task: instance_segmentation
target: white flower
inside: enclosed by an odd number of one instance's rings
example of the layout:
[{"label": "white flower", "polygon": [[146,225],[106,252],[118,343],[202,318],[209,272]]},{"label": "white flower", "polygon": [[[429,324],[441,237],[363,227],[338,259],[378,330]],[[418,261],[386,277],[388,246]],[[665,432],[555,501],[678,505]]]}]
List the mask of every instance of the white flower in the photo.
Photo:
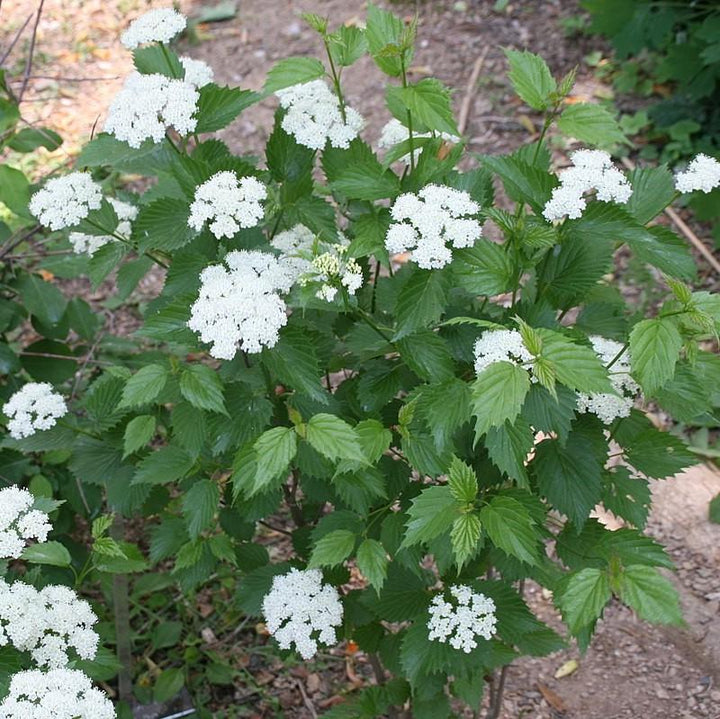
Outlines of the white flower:
[{"label": "white flower", "polygon": [[295,281],[305,274],[311,273],[313,269],[312,260],[316,243],[316,236],[310,229],[300,224],[298,224],[289,229],[278,233],[271,241],[271,245],[281,253],[279,259],[280,263],[285,266]]},{"label": "white flower", "polygon": [[114,719],[116,715],[111,702],[102,691],[92,686],[91,680],[82,671],[66,669],[55,669],[47,672],[36,670],[25,670],[12,675],[7,695],[0,704],[0,719]]},{"label": "white flower", "polygon": [[632,188],[624,174],[613,166],[610,155],[604,151],[583,149],[571,154],[572,166],[559,174],[560,185],[554,189],[551,198],[544,207],[543,215],[549,221],[559,220],[566,216],[574,220],[581,216],[586,207],[585,193],[595,189],[597,199],[606,202],[614,201],[621,204],[626,203],[632,194]]},{"label": "white flower", "polygon": [[480,206],[470,198],[469,193],[449,187],[430,184],[422,188],[417,194],[407,193],[398,196],[391,210],[392,222],[387,232],[385,243],[388,252],[396,254],[410,251],[410,259],[425,269],[442,268],[452,260],[451,247],[458,248],[471,247],[481,235],[482,228],[478,220],[471,217],[479,212]]},{"label": "white flower", "polygon": [[476,342],[474,346],[475,362],[475,370],[477,375],[494,363],[503,361],[518,364],[526,364],[533,361],[533,356],[524,345],[520,331],[503,329],[485,332]]},{"label": "white flower", "polygon": [[[69,233],[69,240],[73,247],[74,253],[79,254],[86,253],[91,256],[101,247],[110,242],[117,241],[115,237],[108,235],[99,236],[76,232]],[[138,208],[128,203],[112,198],[108,198],[108,200],[115,210],[119,222],[114,232],[128,239],[130,238],[132,221],[137,218]]]},{"label": "white flower", "polygon": [[27,490],[14,486],[0,489],[0,559],[13,558],[18,558],[30,538],[44,543],[51,528],[47,514],[39,510],[33,509],[34,497]]},{"label": "white flower", "polygon": [[717,159],[701,153],[696,156],[689,164],[685,171],[677,174],[675,185],[677,190],[682,193],[687,193],[695,191],[710,192],[715,188],[720,186],[720,163]]},{"label": "white flower", "polygon": [[10,435],[17,440],[32,435],[37,431],[49,429],[56,424],[56,420],[67,413],[67,407],[63,398],[53,391],[53,387],[48,383],[28,383],[15,393],[11,397],[3,406],[2,411],[9,419],[7,426]]},{"label": "white flower", "polygon": [[71,659],[70,653],[71,648],[82,659],[92,659],[96,655],[99,637],[92,628],[97,619],[89,604],[78,597],[70,588],[59,585],[49,585],[40,590],[22,582],[8,584],[0,578],[0,646],[10,644],[20,651],[28,651],[39,666],[53,668],[65,667]]},{"label": "white flower", "polygon": [[87,217],[91,210],[97,209],[101,206],[102,192],[100,185],[93,181],[89,173],[79,172],[74,172],[61,177],[50,179],[43,188],[34,193],[28,205],[30,212],[39,220],[41,224],[53,230],[57,230],[75,225]]},{"label": "white flower", "polygon": [[229,252],[224,261],[229,271],[222,265],[211,265],[200,273],[201,285],[198,298],[192,306],[188,327],[199,334],[202,341],[211,344],[210,355],[220,359],[232,359],[239,348],[249,353],[258,353],[265,347],[273,347],[279,339],[278,331],[287,322],[286,305],[278,293],[289,291],[294,280],[286,268],[271,254],[255,251],[242,250]]},{"label": "white flower", "polygon": [[263,599],[263,612],[268,630],[275,638],[281,649],[291,649],[293,643],[303,659],[310,660],[317,652],[319,643],[328,646],[335,644],[337,640],[335,628],[342,624],[343,609],[337,590],[330,585],[322,584],[322,574],[319,569],[303,570],[291,569],[289,573],[274,578],[271,590]]},{"label": "white flower", "polygon": [[615,360],[622,350],[624,346],[618,342],[598,336],[590,336],[590,340],[597,355],[606,366],[615,359],[609,370],[609,378],[616,393],[597,393],[593,394],[577,393],[577,408],[580,413],[590,412],[594,414],[605,424],[610,424],[617,418],[629,416],[634,405],[634,401],[640,390],[639,386],[630,375],[631,370],[630,357],[627,352]]},{"label": "white flower", "polygon": [[185,71],[184,81],[192,85],[198,89],[214,81],[214,74],[213,69],[204,61],[185,56],[178,58]]},{"label": "white flower", "polygon": [[454,648],[469,653],[478,646],[476,639],[478,636],[488,641],[495,632],[496,621],[495,612],[496,607],[494,601],[482,594],[473,592],[471,588],[465,585],[450,586],[450,593],[455,600],[447,601],[441,593],[433,598],[429,610],[430,618],[427,624],[429,640],[449,643]]},{"label": "white flower", "polygon": [[104,127],[105,131],[126,142],[133,148],[139,148],[143,141],[150,138],[156,143],[161,142],[165,136],[166,130],[172,127],[181,135],[186,135],[194,131],[198,120],[194,117],[199,97],[198,91],[192,84],[179,79],[172,79],[159,74],[141,74],[133,71],[127,78],[122,88],[112,101]]},{"label": "white flower", "polygon": [[364,120],[358,112],[346,105],[344,122],[339,100],[323,80],[318,79],[307,83],[302,83],[280,90],[275,93],[279,99],[281,107],[287,111],[282,121],[282,128],[288,134],[294,136],[298,143],[315,150],[323,150],[328,140],[333,147],[347,149],[350,143],[364,127]]},{"label": "white flower", "polygon": [[[404,142],[408,140],[410,135],[408,128],[397,119],[393,118],[382,128],[380,137],[378,143],[378,148],[389,148]],[[436,134],[442,139],[453,144],[460,142],[461,138],[446,132]],[[413,132],[413,138],[429,138],[433,136],[432,133],[421,133]],[[413,148],[413,154],[416,160],[423,151],[423,146]],[[407,154],[399,158],[399,161],[410,164],[411,159],[409,151]]]},{"label": "white flower", "polygon": [[121,36],[121,42],[127,49],[133,49],[142,44],[156,42],[167,43],[184,30],[187,23],[187,18],[172,8],[158,8],[149,11],[132,22],[128,28]]},{"label": "white flower", "polygon": [[196,230],[200,231],[206,222],[210,221],[209,229],[218,239],[224,237],[232,238],[241,228],[250,228],[256,226],[265,214],[261,202],[267,198],[267,190],[259,180],[250,176],[240,178],[232,171],[220,171],[196,188],[194,200],[190,207],[190,214],[187,225]]}]

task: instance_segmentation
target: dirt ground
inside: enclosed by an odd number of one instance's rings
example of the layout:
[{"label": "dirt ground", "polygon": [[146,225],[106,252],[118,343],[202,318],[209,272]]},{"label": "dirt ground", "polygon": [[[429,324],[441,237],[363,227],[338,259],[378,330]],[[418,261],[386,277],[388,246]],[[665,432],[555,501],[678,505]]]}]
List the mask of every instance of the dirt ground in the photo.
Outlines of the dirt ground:
[{"label": "dirt ground", "polygon": [[[707,503],[720,489],[720,475],[710,467],[701,467],[654,487],[655,507],[649,531],[667,546],[678,567],[676,577],[688,623],[687,629],[673,631],[647,625],[618,603],[610,606],[589,651],[583,656],[572,648],[546,658],[521,660],[509,670],[502,719],[684,719],[720,716],[720,527],[707,522]],[[476,58],[486,53],[480,80],[472,99],[466,132],[471,152],[503,152],[526,141],[539,118],[525,113],[508,85],[501,46],[525,48],[543,55],[556,75],[580,65],[578,94],[583,100],[608,93],[593,80],[582,59],[598,43],[564,36],[558,21],[578,11],[573,0],[512,0],[504,10],[495,11],[495,0],[440,1],[393,4],[395,11],[409,16],[417,9],[420,15],[419,44],[412,70],[416,77],[431,73],[455,89],[455,105],[460,108]],[[116,39],[128,20],[150,7],[167,5],[166,1],[114,0],[47,0],[39,28],[37,54],[24,109],[27,117],[57,129],[67,142],[50,160],[65,162],[94,128],[132,64]],[[363,3],[344,0],[239,0],[235,17],[227,21],[198,26],[199,44],[187,45],[182,50],[213,65],[217,81],[259,90],[269,67],[279,58],[320,52],[318,40],[297,16],[304,10],[330,16],[335,23],[360,21],[364,15]],[[323,674],[311,666],[295,673],[293,679],[269,676],[286,717],[303,718],[321,715],[330,698],[343,688],[334,681],[338,674]],[[373,143],[389,116],[384,107],[381,76],[368,59],[347,71],[347,100],[369,120],[364,136]],[[271,126],[273,102],[248,109],[222,136],[237,152],[258,152]],[[0,7],[0,50],[38,6],[31,0],[5,0]],[[550,601],[538,588],[529,587],[529,601],[541,618],[559,625]],[[20,41],[9,65],[20,73],[27,43]],[[567,677],[555,679],[556,670],[573,658],[579,667]],[[203,4],[184,0],[178,4],[192,15],[203,11]],[[253,716],[274,716],[259,709]]]}]

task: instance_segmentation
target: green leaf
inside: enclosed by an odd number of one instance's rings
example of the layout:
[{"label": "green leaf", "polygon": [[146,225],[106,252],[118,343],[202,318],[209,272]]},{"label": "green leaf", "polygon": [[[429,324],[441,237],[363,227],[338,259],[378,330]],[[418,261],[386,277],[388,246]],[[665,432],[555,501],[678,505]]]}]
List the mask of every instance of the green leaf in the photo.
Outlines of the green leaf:
[{"label": "green leaf", "polygon": [[502,361],[491,365],[480,373],[471,388],[472,398],[472,412],[476,419],[475,431],[476,439],[493,427],[502,426],[506,420],[512,421],[519,414],[525,398],[530,388],[530,380],[528,372],[523,368],[511,363]]},{"label": "green leaf", "polygon": [[179,693],[185,684],[185,677],[184,670],[179,668],[170,668],[162,671],[156,681],[153,690],[153,698],[155,702],[164,703]]},{"label": "green leaf", "polygon": [[165,484],[182,478],[192,469],[195,459],[179,446],[170,445],[153,452],[140,462],[133,479],[133,484]]},{"label": "green leaf", "polygon": [[358,436],[351,426],[335,415],[324,413],[313,415],[307,424],[306,431],[306,437],[309,443],[319,452],[330,460],[348,459],[364,463],[365,459]]},{"label": "green leaf", "polygon": [[111,135],[102,133],[84,146],[77,160],[77,167],[96,167],[109,166],[119,171],[147,176],[157,174],[168,169],[173,163],[177,155],[166,140],[158,144],[149,139],[142,144],[140,148],[132,148],[125,142],[118,140]]},{"label": "green leaf", "polygon": [[379,595],[387,575],[389,562],[386,551],[382,544],[378,541],[374,539],[365,539],[360,545],[357,551],[356,558],[358,567],[360,571],[370,583]]},{"label": "green leaf", "polygon": [[388,198],[393,198],[398,194],[400,187],[399,179],[392,171],[385,169],[374,156],[355,162],[350,162],[343,167],[330,182],[331,189],[351,199],[373,201]]},{"label": "green leaf", "polygon": [[445,305],[447,286],[447,280],[443,272],[436,270],[429,270],[415,269],[403,286],[398,295],[395,309],[397,320],[397,331],[394,339],[399,339],[438,320],[441,316]]},{"label": "green leaf", "polygon": [[67,301],[57,287],[45,281],[36,274],[22,273],[14,284],[28,312],[39,319],[43,324],[52,325],[59,323],[65,313]]},{"label": "green leaf", "polygon": [[479,240],[472,248],[458,250],[453,253],[452,271],[458,285],[470,293],[476,295],[491,296],[503,293],[511,289],[513,274],[513,268],[508,254],[503,246],[486,240]]},{"label": "green leaf", "polygon": [[364,30],[355,26],[342,25],[337,31],[327,36],[331,54],[335,63],[343,68],[354,64],[368,49],[368,44]]},{"label": "green leaf", "polygon": [[297,448],[297,435],[294,429],[285,427],[275,427],[264,432],[255,442],[253,446],[257,456],[257,465],[254,484],[253,493],[263,490],[288,471],[289,464],[296,454]]},{"label": "green leaf", "polygon": [[405,547],[429,541],[442,534],[449,529],[459,514],[459,507],[448,486],[432,486],[425,489],[412,500],[412,504],[408,511],[409,519],[406,532],[401,546]]},{"label": "green leaf", "polygon": [[473,469],[459,458],[454,456],[448,474],[448,485],[451,493],[458,503],[466,505],[472,505],[475,501],[477,497],[478,489],[477,477]]},{"label": "green leaf", "polygon": [[443,447],[449,442],[453,433],[470,417],[470,388],[468,384],[458,379],[453,379],[437,384],[433,384],[423,388],[420,395],[418,407],[432,432],[436,447]]},{"label": "green leaf", "polygon": [[639,477],[632,477],[627,468],[621,467],[615,467],[612,472],[606,472],[603,478],[603,492],[602,501],[604,506],[615,515],[624,519],[636,527],[643,528],[646,524],[650,509],[651,501],[651,494],[647,480]]},{"label": "green leaf", "polygon": [[68,304],[67,309],[67,318],[72,329],[83,339],[89,342],[93,342],[103,319],[82,299],[78,297],[74,297]]},{"label": "green leaf", "polygon": [[627,240],[628,245],[641,260],[656,267],[671,277],[680,278],[686,280],[693,280],[697,274],[697,266],[687,243],[670,228],[662,225],[657,225],[646,229],[648,231],[641,237]]},{"label": "green leaf", "polygon": [[22,560],[35,564],[40,564],[61,567],[69,567],[72,561],[70,553],[65,546],[56,541],[47,541],[47,542],[26,546],[21,555]]},{"label": "green leaf", "polygon": [[594,622],[601,616],[605,606],[611,598],[610,582],[606,572],[596,568],[586,568],[570,575],[561,593],[557,597],[556,602],[562,612],[564,620],[571,632],[575,633]]},{"label": "green leaf", "polygon": [[558,381],[571,389],[582,392],[590,393],[613,392],[613,388],[608,377],[606,369],[592,348],[578,344],[559,333],[542,328],[536,330],[542,341],[542,350],[540,355],[549,367]]},{"label": "green leaf", "polygon": [[522,52],[506,49],[504,51],[509,63],[510,69],[508,75],[518,96],[532,108],[541,111],[547,109],[551,102],[550,95],[556,91],[557,85],[546,63],[542,58],[527,51]]},{"label": "green leaf", "polygon": [[430,130],[456,136],[460,134],[453,115],[449,90],[438,80],[434,78],[426,78],[404,88],[399,88],[397,95],[412,115]]},{"label": "green leaf", "polygon": [[422,330],[401,338],[396,344],[403,360],[420,378],[430,381],[442,381],[454,377],[454,363],[447,342],[438,334],[429,330]]},{"label": "green leaf", "polygon": [[22,217],[28,218],[32,217],[28,209],[28,203],[30,199],[30,184],[24,173],[19,170],[4,164],[0,166],[0,203],[4,204],[14,213]]},{"label": "green leaf", "polygon": [[569,105],[565,108],[557,121],[557,127],[559,131],[580,141],[605,148],[621,143],[627,143],[627,139],[613,115],[605,108],[596,104],[578,103]]},{"label": "green leaf", "polygon": [[349,557],[355,546],[355,534],[349,530],[343,529],[332,531],[320,538],[314,546],[308,566],[310,568],[326,566],[331,567],[339,564]]},{"label": "green leaf", "polygon": [[213,132],[225,128],[245,109],[260,100],[261,96],[255,92],[238,88],[221,87],[211,83],[199,89],[200,96],[198,102],[197,116],[198,120],[195,132],[199,134]]},{"label": "green leaf", "polygon": [[141,250],[145,251],[150,249],[169,250],[178,249],[189,243],[196,233],[188,225],[189,209],[186,201],[172,198],[160,198],[141,208],[132,226],[132,235]]},{"label": "green leaf", "polygon": [[720,494],[718,494],[710,501],[708,511],[708,517],[711,522],[716,524],[720,524]]},{"label": "green leaf", "polygon": [[269,94],[297,84],[307,83],[325,75],[325,67],[318,59],[300,56],[285,58],[274,65],[268,72],[264,88],[264,93]]},{"label": "green leaf", "polygon": [[160,74],[170,78],[179,79],[184,77],[184,69],[177,56],[174,52],[165,46],[160,44],[153,44],[144,47],[136,48],[133,52],[133,60],[136,70],[142,74]]},{"label": "green leaf", "polygon": [[465,563],[469,559],[474,555],[480,543],[482,532],[482,523],[480,518],[477,514],[469,513],[458,516],[453,523],[450,536],[453,553],[458,567],[461,568]]},{"label": "green leaf", "polygon": [[185,518],[188,532],[191,539],[197,539],[201,533],[210,527],[217,511],[220,497],[220,491],[218,485],[210,479],[202,479],[194,483],[183,497],[183,514]]},{"label": "green leaf", "polygon": [[534,522],[528,510],[519,502],[511,497],[497,496],[481,509],[479,517],[485,531],[493,543],[509,555],[515,557],[521,561],[534,565],[538,563],[538,536],[534,528]]},{"label": "green leaf", "polygon": [[548,172],[532,165],[519,157],[511,155],[505,156],[496,156],[482,155],[482,164],[499,176],[509,197],[516,202],[527,202],[539,216],[542,212],[545,205],[551,196],[553,187],[557,184],[557,179]]},{"label": "green leaf", "polygon": [[[521,418],[516,418],[513,422],[507,421],[502,425],[488,429],[484,442],[491,460],[506,475],[517,482],[518,486],[525,487],[529,486],[529,482],[525,462],[534,445],[534,434],[529,424]],[[546,402],[555,402],[548,394]]]},{"label": "green leaf", "polygon": [[179,381],[181,395],[196,408],[229,416],[225,408],[223,394],[223,386],[217,371],[205,365],[193,364],[184,368]]},{"label": "green leaf", "polygon": [[63,141],[60,135],[54,131],[48,128],[24,128],[15,134],[8,143],[9,147],[17,152],[26,153],[31,152],[39,147],[43,147],[51,152],[55,150],[61,145]]},{"label": "green leaf", "polygon": [[123,459],[144,446],[151,440],[155,433],[156,429],[156,420],[154,416],[148,415],[141,415],[132,419],[125,428],[124,437],[124,448]]},{"label": "green leaf", "polygon": [[636,611],[641,618],[654,623],[680,625],[684,624],[677,591],[669,580],[660,575],[656,569],[642,565],[632,565],[625,568],[619,576],[619,596],[622,601]]},{"label": "green leaf", "polygon": [[627,462],[640,472],[651,478],[662,479],[676,474],[684,469],[697,463],[699,459],[686,445],[683,441],[667,432],[663,432],[652,427],[635,435],[630,442],[624,442]]},{"label": "green leaf", "polygon": [[604,461],[595,454],[592,441],[576,431],[572,431],[564,446],[557,440],[545,440],[537,446],[535,459],[532,464],[536,474],[540,492],[561,512],[567,515],[577,527],[581,527],[591,511],[601,499],[601,478]]},{"label": "green leaf", "polygon": [[633,193],[624,207],[640,224],[644,225],[654,218],[668,206],[674,198],[675,191],[673,174],[664,166],[658,167],[645,167],[635,169],[629,173],[628,178],[633,189]]},{"label": "green leaf", "polygon": [[131,407],[151,403],[160,393],[166,385],[168,377],[168,369],[162,365],[156,364],[150,364],[142,368],[128,380],[124,388],[119,407]]},{"label": "green leaf", "polygon": [[629,341],[630,347],[631,364],[634,376],[646,394],[651,395],[660,388],[673,377],[682,346],[682,338],[676,326],[670,318],[656,318],[640,321],[632,330]]},{"label": "green leaf", "polygon": [[[400,53],[400,44],[405,28],[403,21],[392,13],[381,8],[369,2],[367,10],[366,25],[366,36],[371,54],[377,65],[385,74],[395,77],[401,76],[402,68]],[[410,62],[413,54],[409,50],[406,54],[406,63]]]}]

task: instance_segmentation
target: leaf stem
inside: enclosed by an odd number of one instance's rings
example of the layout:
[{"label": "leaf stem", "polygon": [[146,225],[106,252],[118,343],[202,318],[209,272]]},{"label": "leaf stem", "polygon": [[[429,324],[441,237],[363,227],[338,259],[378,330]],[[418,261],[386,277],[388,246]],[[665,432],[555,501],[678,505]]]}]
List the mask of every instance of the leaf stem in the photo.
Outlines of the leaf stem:
[{"label": "leaf stem", "polygon": [[[412,115],[411,111],[407,108],[407,120],[408,138],[410,161],[410,168],[411,174],[415,169],[415,158],[414,147],[413,128]],[[407,74],[405,64],[405,52],[403,51],[400,56],[402,83],[403,89],[407,89],[408,85],[407,80]]]},{"label": "leaf stem", "polygon": [[335,92],[338,98],[341,115],[343,123],[347,123],[345,103],[340,82],[340,76],[336,69],[333,59],[327,35],[324,35],[323,39],[331,70],[331,73]]}]

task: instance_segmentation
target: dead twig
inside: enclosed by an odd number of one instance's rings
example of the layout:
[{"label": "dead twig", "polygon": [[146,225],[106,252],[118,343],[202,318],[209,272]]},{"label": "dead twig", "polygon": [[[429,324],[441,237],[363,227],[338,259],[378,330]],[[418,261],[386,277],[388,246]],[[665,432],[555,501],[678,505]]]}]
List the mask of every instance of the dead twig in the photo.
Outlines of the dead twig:
[{"label": "dead twig", "polygon": [[491,46],[487,45],[475,62],[467,85],[465,94],[460,109],[458,123],[458,129],[461,136],[464,133],[469,117],[471,103],[477,88],[477,82],[486,57]]},{"label": "dead twig", "polygon": [[29,14],[22,26],[18,30],[12,40],[9,46],[0,59],[0,66],[2,66],[9,56],[17,42],[32,18],[32,14]]},{"label": "dead twig", "polygon": [[23,76],[23,83],[17,98],[18,106],[22,100],[30,78],[32,67],[39,23],[41,18],[44,5],[44,0],[40,0],[36,16],[30,43],[25,69]]},{"label": "dead twig", "polygon": [[303,702],[313,718],[313,719],[317,719],[318,715],[314,706],[305,689],[301,680],[295,678],[295,682],[298,688],[303,699]]},{"label": "dead twig", "polygon": [[[684,221],[672,207],[666,207],[664,211],[684,236],[698,251],[716,272],[720,276],[720,263],[702,241]],[[626,168],[632,171],[635,167],[634,163],[627,158],[622,158],[622,162]]]}]

